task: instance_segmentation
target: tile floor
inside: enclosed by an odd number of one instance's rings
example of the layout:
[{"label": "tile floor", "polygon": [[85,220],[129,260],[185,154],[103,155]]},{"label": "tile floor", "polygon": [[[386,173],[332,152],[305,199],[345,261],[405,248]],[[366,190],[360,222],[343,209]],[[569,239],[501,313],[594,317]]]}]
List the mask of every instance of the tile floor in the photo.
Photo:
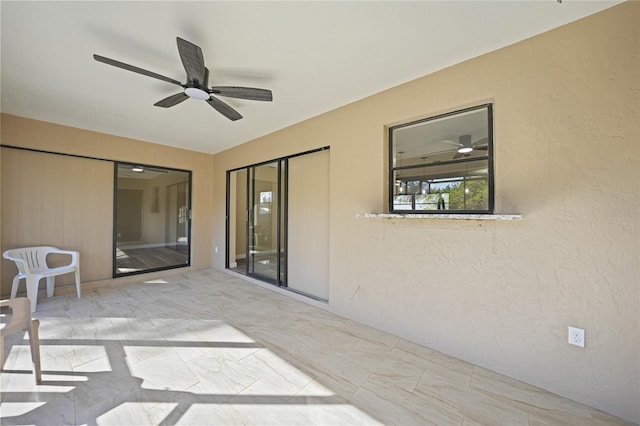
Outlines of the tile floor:
[{"label": "tile floor", "polygon": [[407,425],[622,425],[626,422],[580,404],[329,313],[217,270],[209,269],[136,284],[84,292],[81,300],[69,294],[39,301],[36,316],[41,322],[40,330],[43,384],[36,387],[31,371],[28,342],[20,333],[6,338],[4,371],[1,376],[0,424],[197,425],[307,425],[311,424],[332,425],[384,424]]}]

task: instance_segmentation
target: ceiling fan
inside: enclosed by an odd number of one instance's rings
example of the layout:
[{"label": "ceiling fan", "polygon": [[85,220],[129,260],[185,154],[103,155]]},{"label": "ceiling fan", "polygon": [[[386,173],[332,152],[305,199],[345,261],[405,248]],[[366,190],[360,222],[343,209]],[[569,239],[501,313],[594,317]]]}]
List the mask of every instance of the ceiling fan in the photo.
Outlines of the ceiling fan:
[{"label": "ceiling fan", "polygon": [[118,61],[95,54],[93,56],[95,60],[100,62],[144,75],[183,87],[183,91],[156,102],[155,106],[167,108],[174,106],[190,98],[205,101],[224,116],[233,121],[243,118],[238,112],[226,103],[215,96],[221,96],[248,100],[263,101],[272,101],[272,92],[266,89],[229,86],[215,86],[208,89],[209,70],[205,67],[203,54],[200,47],[177,36],[177,45],[180,57],[186,72],[187,79],[185,84],[171,78]]}]

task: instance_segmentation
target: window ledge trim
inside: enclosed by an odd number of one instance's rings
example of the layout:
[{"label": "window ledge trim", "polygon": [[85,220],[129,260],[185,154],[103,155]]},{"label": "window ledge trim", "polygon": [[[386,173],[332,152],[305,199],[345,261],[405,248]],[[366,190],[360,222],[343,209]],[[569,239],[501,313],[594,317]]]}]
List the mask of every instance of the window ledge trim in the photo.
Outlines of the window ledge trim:
[{"label": "window ledge trim", "polygon": [[451,220],[483,220],[504,221],[523,220],[523,215],[519,214],[402,214],[380,213],[361,213],[356,215],[357,218],[371,218],[394,219],[428,219]]}]

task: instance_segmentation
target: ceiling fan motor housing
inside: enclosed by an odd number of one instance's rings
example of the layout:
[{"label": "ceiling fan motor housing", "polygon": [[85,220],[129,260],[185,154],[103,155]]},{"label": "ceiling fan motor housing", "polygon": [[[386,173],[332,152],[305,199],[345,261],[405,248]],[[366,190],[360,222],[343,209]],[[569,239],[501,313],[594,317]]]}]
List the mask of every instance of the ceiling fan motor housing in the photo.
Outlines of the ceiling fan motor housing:
[{"label": "ceiling fan motor housing", "polygon": [[460,147],[458,150],[459,153],[467,153],[473,151],[473,148],[471,144],[471,135],[461,135],[459,138]]}]

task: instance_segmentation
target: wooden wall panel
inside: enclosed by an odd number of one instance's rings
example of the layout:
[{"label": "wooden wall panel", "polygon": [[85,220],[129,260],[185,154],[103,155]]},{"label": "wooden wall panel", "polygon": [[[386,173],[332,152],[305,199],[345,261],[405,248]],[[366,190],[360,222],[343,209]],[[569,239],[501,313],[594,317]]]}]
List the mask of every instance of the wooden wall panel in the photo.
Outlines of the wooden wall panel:
[{"label": "wooden wall panel", "polygon": [[[39,245],[51,245],[80,252],[81,266],[81,278],[83,282],[107,279],[111,278],[112,246],[113,163],[109,162],[6,148],[2,148],[2,186],[1,247],[2,251],[10,248]],[[16,272],[14,263],[2,259],[1,281],[2,285],[0,294],[4,297],[9,294],[12,279]],[[73,284],[72,274],[57,278],[57,285]],[[22,284],[19,291],[25,291]]]}]

